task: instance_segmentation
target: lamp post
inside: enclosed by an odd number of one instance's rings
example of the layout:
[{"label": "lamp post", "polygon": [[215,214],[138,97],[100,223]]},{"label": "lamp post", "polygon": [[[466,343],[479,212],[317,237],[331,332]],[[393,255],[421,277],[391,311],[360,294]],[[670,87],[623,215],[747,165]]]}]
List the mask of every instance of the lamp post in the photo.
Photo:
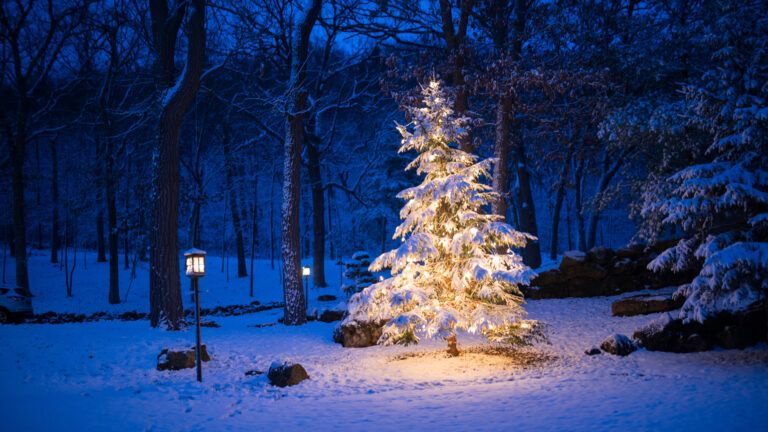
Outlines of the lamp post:
[{"label": "lamp post", "polygon": [[308,309],[308,291],[309,281],[310,271],[311,273],[310,267],[302,267],[302,275],[304,279],[305,295],[305,310]]},{"label": "lamp post", "polygon": [[191,279],[192,288],[194,292],[195,304],[196,334],[196,348],[195,355],[196,363],[197,381],[202,383],[201,351],[200,316],[199,278],[205,276],[205,260],[206,252],[202,250],[193,248],[184,252],[186,267],[186,276]]}]

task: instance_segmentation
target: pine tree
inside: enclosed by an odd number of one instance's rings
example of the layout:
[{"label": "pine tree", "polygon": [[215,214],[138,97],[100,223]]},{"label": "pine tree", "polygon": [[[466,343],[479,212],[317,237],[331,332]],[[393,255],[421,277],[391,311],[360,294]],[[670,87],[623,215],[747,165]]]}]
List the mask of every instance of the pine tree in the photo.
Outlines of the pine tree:
[{"label": "pine tree", "polygon": [[403,190],[397,197],[407,201],[399,214],[403,221],[393,235],[403,241],[399,247],[378,257],[371,265],[372,272],[390,268],[393,276],[364,289],[351,298],[349,321],[386,321],[379,343],[386,344],[418,342],[420,336],[437,337],[448,340],[449,354],[457,355],[456,330],[483,334],[492,339],[503,339],[531,325],[524,320],[523,299],[519,286],[528,284],[534,273],[511,248],[522,248],[532,236],[516,231],[499,216],[487,212],[488,207],[498,196],[483,180],[489,180],[493,159],[481,159],[459,149],[457,144],[468,137],[468,118],[453,115],[453,101],[443,93],[438,82],[433,81],[422,89],[424,107],[406,107],[411,121],[409,126],[397,125],[402,138],[400,152],[416,151],[419,155],[405,168],[425,177],[420,185]]},{"label": "pine tree", "polygon": [[688,110],[686,126],[706,135],[702,150],[692,149],[691,153],[700,155],[699,163],[681,169],[667,178],[663,189],[653,188],[646,191],[646,203],[642,211],[643,217],[654,224],[658,233],[668,226],[680,227],[686,235],[677,244],[659,255],[649,266],[652,270],[682,271],[703,262],[702,270],[690,283],[682,286],[678,293],[687,297],[679,318],[703,322],[708,317],[723,311],[738,311],[764,298],[768,285],[768,148],[768,61],[764,37],[768,29],[768,8],[764,2],[723,2],[705,30],[712,54],[713,67],[685,89]]}]

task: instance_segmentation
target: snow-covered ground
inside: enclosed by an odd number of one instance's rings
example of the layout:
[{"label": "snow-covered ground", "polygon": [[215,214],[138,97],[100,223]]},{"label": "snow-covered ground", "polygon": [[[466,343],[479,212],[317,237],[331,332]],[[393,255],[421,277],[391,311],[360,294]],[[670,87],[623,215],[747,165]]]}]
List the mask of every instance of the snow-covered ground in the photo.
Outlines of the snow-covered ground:
[{"label": "snow-covered ground", "polygon": [[[589,357],[582,352],[615,331],[627,334],[655,316],[616,318],[610,316],[611,298],[604,298],[530,301],[527,307],[531,317],[548,323],[550,343],[533,347],[534,352],[554,359],[525,367],[508,358],[470,352],[458,358],[444,357],[442,342],[426,342],[417,346],[346,349],[331,342],[332,324],[315,322],[299,327],[253,325],[276,322],[283,312],[279,309],[241,316],[213,318],[221,328],[203,328],[203,338],[214,360],[204,364],[204,383],[195,383],[193,369],[176,372],[156,372],[156,356],[163,347],[192,346],[194,331],[169,332],[149,328],[147,321],[125,322],[115,321],[54,325],[12,325],[0,327],[0,408],[0,429],[5,430],[297,430],[641,430],[764,430],[768,397],[768,347],[690,354],[657,353],[641,350],[623,359],[605,354]],[[270,386],[265,376],[245,376],[246,370],[266,370],[273,360],[290,360],[302,363],[312,378],[297,386],[283,389]],[[248,303],[247,281],[218,285],[214,272],[202,282],[210,287],[203,300],[212,304],[228,304],[239,299]],[[42,285],[33,285],[38,300],[54,309],[75,307],[46,297]],[[265,283],[257,300],[279,300],[279,289]],[[33,283],[44,280],[44,270],[53,278],[56,270],[37,269],[42,260],[33,260]],[[467,347],[482,343],[479,339],[460,334],[460,345]],[[98,265],[89,263],[89,270],[83,271],[82,283],[97,283],[84,273],[98,271]],[[75,295],[88,293],[89,287],[76,284]],[[138,283],[129,296],[144,297]],[[119,306],[143,311],[147,308],[138,300],[135,307]],[[99,308],[100,302],[82,300],[88,307]],[[63,291],[63,282],[50,285]],[[339,292],[336,287],[316,292]]]}]

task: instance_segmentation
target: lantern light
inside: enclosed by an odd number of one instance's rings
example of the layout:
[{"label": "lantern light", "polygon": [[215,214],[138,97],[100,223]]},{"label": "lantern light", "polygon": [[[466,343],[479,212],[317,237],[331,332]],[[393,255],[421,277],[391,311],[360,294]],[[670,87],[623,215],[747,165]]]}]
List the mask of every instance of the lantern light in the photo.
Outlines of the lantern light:
[{"label": "lantern light", "polygon": [[206,251],[195,248],[188,250],[184,253],[186,265],[186,276],[191,278],[196,277],[201,277],[205,275],[205,263]]},{"label": "lantern light", "polygon": [[302,276],[306,277],[310,276],[310,267],[302,267]]}]

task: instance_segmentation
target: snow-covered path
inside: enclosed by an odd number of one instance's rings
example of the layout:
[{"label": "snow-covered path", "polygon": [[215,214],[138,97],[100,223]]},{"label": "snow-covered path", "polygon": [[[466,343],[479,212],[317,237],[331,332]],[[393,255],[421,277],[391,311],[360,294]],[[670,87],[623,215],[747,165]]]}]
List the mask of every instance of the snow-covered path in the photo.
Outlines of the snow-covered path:
[{"label": "snow-covered path", "polygon": [[[146,321],[50,325],[0,326],[0,343],[5,352],[0,358],[0,401],[3,430],[223,430],[513,430],[762,430],[768,401],[768,348],[691,354],[674,354],[639,351],[623,359],[609,355],[585,356],[583,350],[613,332],[627,333],[653,317],[610,318],[610,298],[532,301],[528,306],[531,317],[549,322],[551,345],[537,348],[559,358],[545,365],[526,369],[505,365],[505,358],[470,355],[451,360],[438,354],[395,360],[396,353],[442,350],[442,343],[430,342],[414,347],[378,347],[347,350],[331,342],[332,324],[313,323],[300,327],[277,326],[258,328],[251,325],[277,321],[280,309],[236,317],[215,318],[222,328],[204,328],[204,338],[214,359],[205,365],[203,385],[195,383],[193,370],[157,373],[155,357],[162,347],[192,345],[192,331],[173,333],[149,329]],[[253,369],[265,370],[275,358],[302,362],[312,378],[296,387],[281,389],[268,386],[265,376],[247,377],[243,372]],[[463,337],[464,345],[480,342]]]}]

